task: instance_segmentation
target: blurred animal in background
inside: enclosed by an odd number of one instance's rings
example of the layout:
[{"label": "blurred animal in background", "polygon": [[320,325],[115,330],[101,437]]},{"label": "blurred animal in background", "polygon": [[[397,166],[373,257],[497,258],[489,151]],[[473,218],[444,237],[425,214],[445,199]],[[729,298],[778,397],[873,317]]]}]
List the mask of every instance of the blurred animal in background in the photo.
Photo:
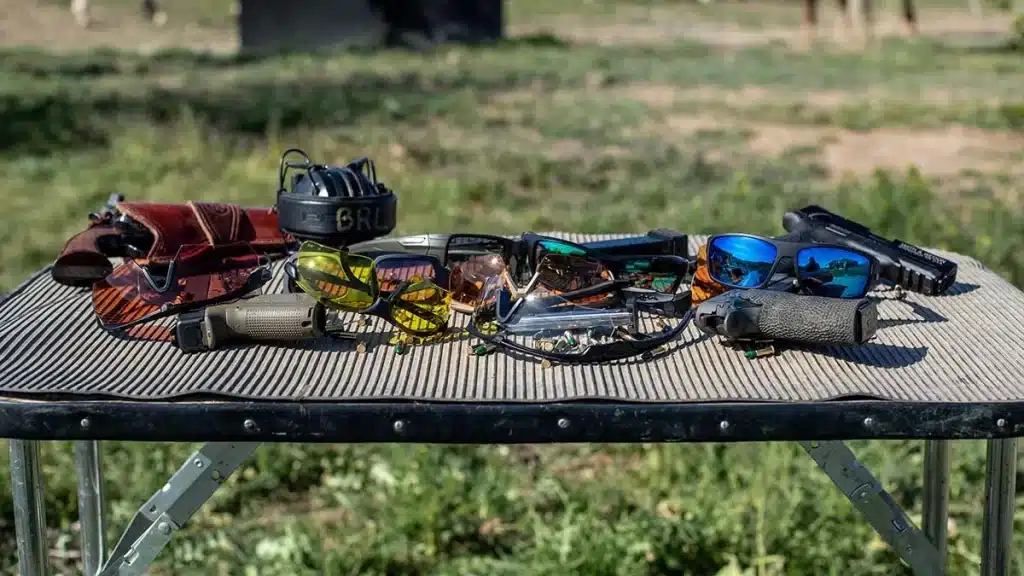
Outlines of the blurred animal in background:
[{"label": "blurred animal in background", "polygon": [[[845,27],[847,31],[854,29],[856,23],[861,27],[863,38],[866,42],[870,42],[874,37],[874,27],[873,0],[838,0],[838,6],[843,15]],[[816,37],[819,25],[818,14],[818,8],[820,0],[803,0],[803,25],[806,33],[811,38]],[[916,7],[913,0],[901,0],[902,11],[901,16],[905,31],[909,35],[916,35],[918,32]],[[859,22],[854,23],[857,18]]]},{"label": "blurred animal in background", "polygon": [[[842,13],[846,30],[850,31],[855,27],[855,19],[861,19],[857,24],[861,27],[864,40],[870,42],[874,37],[874,27],[873,0],[837,0],[839,8]],[[820,0],[803,0],[803,26],[809,38],[816,37],[819,23],[818,16],[818,7]],[[916,7],[913,0],[900,0],[901,10],[901,18],[906,35],[914,36],[918,34],[918,19]],[[983,0],[966,0],[969,10],[973,16],[978,17],[984,16]],[[1024,6],[1024,0],[1018,1]]]},{"label": "blurred animal in background", "polygon": [[[166,23],[167,17],[160,4],[157,0],[141,0],[141,4],[140,8],[144,19],[157,25],[162,26]],[[91,0],[71,0],[70,5],[71,12],[77,24],[84,28],[89,27],[92,22],[91,13]]]}]

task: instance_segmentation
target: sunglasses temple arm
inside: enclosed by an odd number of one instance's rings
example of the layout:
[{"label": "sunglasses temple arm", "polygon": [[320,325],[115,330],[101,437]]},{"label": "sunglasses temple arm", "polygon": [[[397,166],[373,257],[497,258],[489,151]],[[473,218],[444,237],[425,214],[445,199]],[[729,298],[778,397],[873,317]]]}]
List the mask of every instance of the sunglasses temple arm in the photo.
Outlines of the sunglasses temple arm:
[{"label": "sunglasses temple arm", "polygon": [[357,276],[353,273],[346,258],[343,255],[339,260],[343,270],[348,278],[354,279],[358,286],[346,284],[347,287],[357,290],[363,291],[370,294],[373,294],[376,287],[376,266],[371,264],[370,276],[371,284],[367,284],[359,281]]},{"label": "sunglasses temple arm", "polygon": [[561,301],[571,301],[601,294],[611,293],[617,290],[628,286],[629,282],[625,280],[613,280],[596,285],[555,295],[539,298],[533,302],[537,304],[557,303]]},{"label": "sunglasses temple arm", "polygon": [[[645,353],[658,348],[677,338],[690,323],[693,316],[693,310],[687,310],[679,324],[674,328],[668,332],[650,339],[643,340],[638,342],[622,341],[607,345],[611,348],[599,349],[595,356],[600,356],[602,361],[613,361],[619,359],[618,354],[610,354],[610,351],[620,348],[630,353],[622,355],[623,358]],[[585,356],[594,349],[592,348],[582,355]]]},{"label": "sunglasses temple arm", "polygon": [[582,354],[574,356],[555,354],[550,354],[520,345],[511,340],[499,336],[495,337],[485,335],[477,329],[475,323],[470,322],[466,329],[470,335],[486,342],[530,356],[537,356],[567,363],[585,363],[593,361],[613,361],[620,359],[618,354],[609,354],[613,350],[622,349],[629,352],[622,357],[629,357],[655,349],[675,339],[691,322],[694,312],[691,308],[684,313],[682,320],[678,325],[668,333],[650,340],[639,342],[624,341],[608,345],[591,346]]}]

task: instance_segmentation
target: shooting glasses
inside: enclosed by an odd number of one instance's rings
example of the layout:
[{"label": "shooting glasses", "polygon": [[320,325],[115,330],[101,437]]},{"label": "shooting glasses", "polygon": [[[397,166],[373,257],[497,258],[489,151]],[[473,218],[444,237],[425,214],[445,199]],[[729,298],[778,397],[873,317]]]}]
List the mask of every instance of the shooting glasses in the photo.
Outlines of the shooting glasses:
[{"label": "shooting glasses", "polygon": [[313,241],[304,241],[298,252],[292,273],[297,286],[327,307],[335,309],[380,317],[406,333],[419,337],[429,337],[444,332],[448,326],[450,295],[448,289],[448,272],[436,257],[421,255],[387,255],[371,258],[328,247]]},{"label": "shooting glasses", "polygon": [[[639,282],[626,270],[625,277],[618,278],[606,262],[582,256],[548,253],[541,260],[534,275],[523,289],[518,289],[507,282],[504,275],[494,275],[487,279],[470,306],[474,310],[468,330],[472,335],[492,345],[519,353],[565,363],[583,363],[612,361],[653,352],[678,336],[685,328],[691,317],[689,292],[676,293],[691,266],[684,258],[673,256],[644,257],[659,259],[657,277],[647,276]],[[615,312],[627,309],[633,326],[638,315],[678,318],[678,325],[648,334],[627,328]],[[521,322],[536,326],[551,318],[557,318],[558,328],[539,330],[522,344],[511,334],[513,326]],[[560,333],[557,343],[548,342],[552,333]]]},{"label": "shooting glasses", "polygon": [[172,261],[164,266],[155,266],[139,260],[129,259],[119,265],[103,280],[94,283],[91,292],[94,311],[101,325],[107,330],[121,330],[169,316],[258,293],[270,278],[269,260],[264,256],[258,255],[248,243],[238,243],[227,245],[182,245]]},{"label": "shooting glasses", "polygon": [[797,243],[746,234],[727,234],[710,237],[707,246],[707,268],[710,279],[726,287],[744,289],[763,288],[777,280],[777,274],[790,272],[782,267],[787,260],[792,266],[792,274],[800,291],[814,295],[839,298],[861,299],[878,282],[879,274],[877,263],[871,256],[862,252],[838,246],[813,243]]},{"label": "shooting glasses", "polygon": [[[518,240],[496,236],[464,234],[451,235],[445,248],[444,261],[451,271],[452,310],[469,314],[482,300],[483,289],[496,279],[500,279],[517,296],[520,292],[520,285],[531,285],[530,274],[546,289],[562,292],[581,289],[609,279],[611,274],[629,281],[633,287],[665,293],[674,292],[682,281],[687,267],[686,260],[678,256],[663,255],[651,256],[642,255],[632,256],[604,253],[576,243],[526,232]],[[549,255],[557,256],[547,262],[542,276],[536,275],[540,273],[539,263]],[[571,255],[578,258],[557,258]]]}]

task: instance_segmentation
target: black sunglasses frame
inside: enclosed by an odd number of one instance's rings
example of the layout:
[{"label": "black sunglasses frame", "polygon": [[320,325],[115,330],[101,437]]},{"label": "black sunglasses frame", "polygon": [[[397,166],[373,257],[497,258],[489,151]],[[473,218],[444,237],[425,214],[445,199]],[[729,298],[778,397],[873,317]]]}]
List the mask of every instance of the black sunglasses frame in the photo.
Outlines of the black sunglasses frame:
[{"label": "black sunglasses frame", "polygon": [[[556,242],[579,250],[583,253],[570,255],[593,260],[605,266],[617,277],[626,274],[629,263],[645,260],[656,262],[670,262],[674,265],[686,264],[686,269],[679,275],[668,293],[674,293],[689,273],[692,264],[686,257],[669,254],[617,253],[621,250],[629,250],[629,246],[617,247],[612,253],[594,249],[581,244],[553,237],[528,232],[523,234],[517,239],[490,235],[474,234],[454,234],[450,236],[444,252],[444,264],[453,269],[448,251],[453,239],[464,238],[473,238],[493,243],[501,247],[500,253],[507,267],[512,269],[513,280],[517,282],[525,282],[528,287],[537,279],[537,270],[540,263],[547,254],[540,243],[547,241]],[[671,248],[674,241],[670,237],[660,244],[665,248]],[[494,254],[493,251],[472,252],[472,255]],[[649,247],[653,244],[645,239],[643,244]]]},{"label": "black sunglasses frame", "polygon": [[[426,338],[445,331],[448,325],[448,319],[443,319],[430,311],[401,299],[411,282],[403,281],[393,290],[387,291],[380,288],[376,273],[379,263],[394,260],[420,262],[431,265],[434,276],[431,281],[441,289],[448,290],[449,272],[437,257],[426,255],[389,254],[373,257],[355,254],[350,255],[372,260],[370,280],[369,284],[357,280],[344,256],[350,254],[346,251],[325,247],[341,254],[340,263],[348,279],[317,271],[312,273],[299,271],[298,266],[291,260],[285,264],[286,272],[296,282],[300,277],[315,281],[320,281],[342,286],[368,294],[374,301],[370,306],[354,312],[361,315],[372,316],[383,319],[400,330],[414,336]],[[439,325],[437,330],[426,331],[416,330],[401,325],[394,319],[393,308],[400,308],[424,320]],[[316,299],[327,308],[334,308],[321,298]]]},{"label": "black sunglasses frame", "polygon": [[[616,262],[631,261],[645,257],[664,256],[673,256],[686,259],[684,255],[665,253],[675,248],[676,242],[674,238],[655,239],[651,236],[638,237],[634,243],[624,242],[613,247],[600,249],[563,239],[529,232],[525,232],[518,237],[507,237],[483,234],[452,234],[448,239],[443,255],[444,265],[451,267],[450,255],[454,241],[463,238],[477,239],[500,246],[500,254],[512,271],[516,280],[521,281],[533,273],[545,254],[542,249],[541,243],[545,241],[555,242],[575,248],[582,252],[579,256],[598,260],[612,268]],[[468,255],[481,255],[496,252],[492,251],[470,252]],[[613,268],[613,273],[618,272]]]},{"label": "black sunglasses frame", "polygon": [[[603,294],[612,294],[618,291],[627,291],[638,296],[650,294],[653,300],[664,299],[676,293],[679,287],[690,273],[691,264],[687,259],[677,256],[649,256],[623,257],[616,265],[611,262],[592,259],[584,256],[568,255],[558,255],[570,258],[579,258],[593,261],[602,265],[609,269],[615,277],[611,280],[576,290],[559,293],[548,297],[542,297],[536,301],[543,302],[548,299],[553,301],[562,300],[570,301]],[[639,288],[633,288],[629,279],[617,277],[624,269],[626,263],[637,260],[659,260],[663,262],[670,262],[677,267],[677,274],[670,289],[663,292]],[[527,284],[521,291],[517,290],[520,297],[515,300],[507,314],[497,312],[499,321],[504,322],[511,318],[526,301],[524,297],[534,290],[541,277],[541,271],[537,270]]]},{"label": "black sunglasses frame", "polygon": [[[854,296],[844,296],[843,299],[857,299],[862,298],[876,286],[880,279],[880,266],[876,259],[864,252],[839,245],[809,242],[791,242],[758,235],[740,233],[717,234],[708,238],[707,245],[707,263],[709,275],[713,281],[733,289],[762,289],[774,283],[774,276],[778,274],[783,261],[788,260],[792,263],[792,276],[799,283],[804,279],[800,276],[798,264],[798,256],[803,250],[817,248],[828,248],[843,251],[863,257],[869,262],[868,280],[862,293]],[[712,250],[716,239],[734,237],[748,238],[763,241],[775,247],[776,251],[775,259],[770,269],[761,283],[755,286],[742,286],[720,280],[711,275]]]}]

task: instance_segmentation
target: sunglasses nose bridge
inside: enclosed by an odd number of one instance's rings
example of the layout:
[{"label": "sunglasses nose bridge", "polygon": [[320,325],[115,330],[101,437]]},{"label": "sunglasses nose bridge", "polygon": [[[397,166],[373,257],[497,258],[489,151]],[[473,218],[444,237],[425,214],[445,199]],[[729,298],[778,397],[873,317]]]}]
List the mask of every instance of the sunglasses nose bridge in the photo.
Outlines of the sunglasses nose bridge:
[{"label": "sunglasses nose bridge", "polygon": [[412,285],[412,282],[409,280],[404,280],[400,282],[396,285],[394,289],[388,296],[388,300],[391,304],[398,300],[408,287]]},{"label": "sunglasses nose bridge", "polygon": [[791,269],[795,275],[798,271],[798,260],[795,256],[780,256],[776,261],[771,272],[772,276],[781,270],[783,271]]},{"label": "sunglasses nose bridge", "polygon": [[151,289],[158,293],[166,293],[173,284],[176,276],[176,262],[172,260],[168,265],[166,275],[162,283],[157,283],[152,276],[149,270],[146,266],[138,266],[145,280]]}]

